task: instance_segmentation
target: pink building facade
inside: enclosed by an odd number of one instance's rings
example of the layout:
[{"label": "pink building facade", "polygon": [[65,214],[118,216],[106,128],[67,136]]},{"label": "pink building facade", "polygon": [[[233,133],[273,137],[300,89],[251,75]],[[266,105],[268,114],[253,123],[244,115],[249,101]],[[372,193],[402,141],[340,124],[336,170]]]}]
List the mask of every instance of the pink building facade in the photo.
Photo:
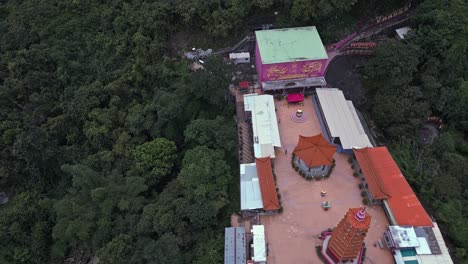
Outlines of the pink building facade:
[{"label": "pink building facade", "polygon": [[328,59],[314,60],[310,60],[289,62],[269,64],[262,64],[261,57],[257,43],[256,48],[256,64],[257,72],[259,77],[259,81],[263,82],[283,80],[300,79],[307,78],[324,77],[326,63]]}]

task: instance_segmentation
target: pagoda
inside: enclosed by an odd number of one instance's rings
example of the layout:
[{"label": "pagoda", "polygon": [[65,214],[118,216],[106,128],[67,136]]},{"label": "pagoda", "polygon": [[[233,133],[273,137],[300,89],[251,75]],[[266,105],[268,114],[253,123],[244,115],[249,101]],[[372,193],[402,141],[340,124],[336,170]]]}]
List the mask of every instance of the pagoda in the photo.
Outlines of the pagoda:
[{"label": "pagoda", "polygon": [[335,263],[355,260],[360,257],[360,253],[363,246],[364,240],[370,226],[371,217],[366,211],[365,213],[365,208],[351,208],[333,231],[327,245],[326,252],[327,256],[331,258]]}]

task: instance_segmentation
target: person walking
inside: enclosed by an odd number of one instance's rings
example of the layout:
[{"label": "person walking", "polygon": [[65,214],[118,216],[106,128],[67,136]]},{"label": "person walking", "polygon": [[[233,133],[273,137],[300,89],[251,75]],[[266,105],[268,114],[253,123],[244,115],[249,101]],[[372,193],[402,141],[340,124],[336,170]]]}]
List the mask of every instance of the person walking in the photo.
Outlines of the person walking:
[{"label": "person walking", "polygon": [[285,155],[287,155],[287,150],[286,147],[284,153],[285,151]]}]

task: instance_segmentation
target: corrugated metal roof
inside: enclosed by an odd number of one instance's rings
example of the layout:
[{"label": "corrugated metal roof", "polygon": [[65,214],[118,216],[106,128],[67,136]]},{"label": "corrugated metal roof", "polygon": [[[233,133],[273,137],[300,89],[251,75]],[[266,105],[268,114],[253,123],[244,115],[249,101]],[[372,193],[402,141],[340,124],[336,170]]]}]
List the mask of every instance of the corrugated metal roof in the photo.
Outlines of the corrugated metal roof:
[{"label": "corrugated metal roof", "polygon": [[363,128],[352,102],[346,100],[342,91],[336,88],[317,88],[316,90],[318,99],[332,137],[337,137],[340,139],[343,149],[351,149],[355,147],[361,148],[366,147],[372,147],[368,137]]},{"label": "corrugated metal roof", "polygon": [[240,185],[241,197],[241,210],[246,210],[259,209],[263,208],[263,204],[258,175],[256,165],[254,162],[249,164],[240,164],[240,181],[241,187]]},{"label": "corrugated metal roof", "polygon": [[244,227],[229,227],[225,229],[225,245],[224,264],[246,264],[246,248],[245,235],[245,231]]},{"label": "corrugated metal roof", "polygon": [[263,64],[267,64],[288,62],[299,61],[325,59],[329,58],[327,54],[318,32],[315,26],[308,27],[302,27],[255,31],[257,41]]},{"label": "corrugated metal roof", "polygon": [[258,95],[256,93],[244,95],[244,111],[251,111],[252,115],[252,124],[254,148],[254,154],[256,158],[269,157],[274,158],[275,154],[274,147],[281,147],[281,145],[277,121],[273,96],[269,95]]}]

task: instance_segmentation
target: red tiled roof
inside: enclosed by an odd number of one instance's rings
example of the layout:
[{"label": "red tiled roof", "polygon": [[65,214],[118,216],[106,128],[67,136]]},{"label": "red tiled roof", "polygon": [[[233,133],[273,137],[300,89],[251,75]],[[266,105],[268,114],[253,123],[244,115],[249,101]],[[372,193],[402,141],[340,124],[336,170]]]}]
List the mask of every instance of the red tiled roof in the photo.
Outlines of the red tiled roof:
[{"label": "red tiled roof", "polygon": [[386,147],[378,147],[374,148],[355,149],[354,152],[362,170],[364,175],[368,181],[369,190],[375,195],[371,187],[371,180],[374,190],[378,188],[381,196],[387,196],[386,199],[396,220],[398,225],[425,226],[432,226],[432,221],[417,197],[403,175]]},{"label": "red tiled roof", "polygon": [[308,166],[313,167],[321,166],[326,165],[331,165],[333,162],[333,156],[336,151],[337,147],[331,144],[324,138],[322,134],[318,134],[318,135],[307,137],[300,135],[298,144],[294,151],[295,155],[305,162]]},{"label": "red tiled roof", "polygon": [[272,170],[270,158],[266,157],[267,158],[256,158],[256,164],[257,172],[259,179],[260,187],[262,196],[263,204],[263,209],[268,211],[269,210],[276,210],[280,209],[277,192]]},{"label": "red tiled roof", "polygon": [[390,198],[389,192],[385,185],[382,181],[383,175],[388,174],[397,174],[401,173],[393,160],[390,155],[385,155],[385,152],[389,153],[386,148],[378,147],[376,148],[372,148],[354,149],[354,153],[359,164],[361,168],[363,176],[365,177],[369,189],[374,199],[385,199]]}]

